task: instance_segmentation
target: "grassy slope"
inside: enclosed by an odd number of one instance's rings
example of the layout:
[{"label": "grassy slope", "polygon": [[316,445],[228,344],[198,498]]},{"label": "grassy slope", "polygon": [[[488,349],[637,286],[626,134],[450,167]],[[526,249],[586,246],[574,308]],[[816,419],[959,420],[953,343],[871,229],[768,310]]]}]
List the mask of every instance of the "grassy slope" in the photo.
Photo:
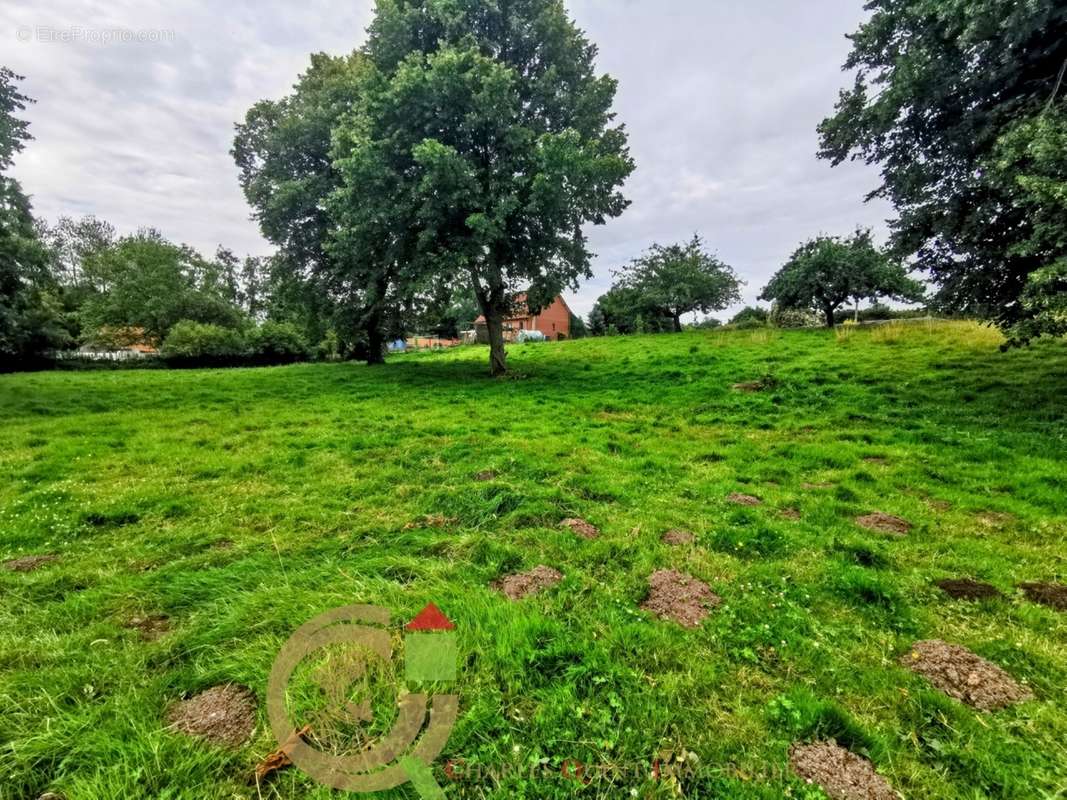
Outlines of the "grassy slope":
[{"label": "grassy slope", "polygon": [[[699,775],[682,781],[686,796],[772,798],[809,792],[787,772],[787,748],[793,738],[830,734],[863,750],[907,797],[1048,797],[1067,786],[1067,624],[1063,614],[1021,600],[1016,582],[1067,577],[1064,544],[1067,527],[1067,347],[1059,342],[1001,355],[994,334],[967,324],[857,332],[843,340],[826,331],[701,333],[514,347],[511,381],[484,379],[484,349],[401,358],[381,369],[329,364],[233,371],[57,373],[0,377],[0,557],[55,551],[62,561],[30,574],[0,573],[0,798],[34,797],[48,788],[78,798],[257,796],[246,780],[253,764],[273,747],[263,709],[254,741],[232,755],[164,731],[161,714],[172,698],[229,680],[251,686],[262,699],[272,656],[296,625],[322,610],[352,602],[383,603],[404,619],[433,599],[458,623],[464,657],[461,720],[444,753],[500,772],[494,781],[461,783],[452,791],[478,797],[671,796],[672,786],[645,780],[657,751],[695,752]],[[982,715],[940,695],[895,663],[913,640],[937,637],[969,646],[1031,685],[1037,701]],[[638,611],[649,572],[670,565],[707,580],[725,602],[699,629],[687,631]],[[486,587],[497,576],[543,563],[562,569],[565,582],[541,596],[512,605]],[[1012,598],[971,604],[945,600],[930,581],[963,574],[993,582]],[[908,538],[896,541],[855,527],[852,517],[877,509],[915,523]],[[142,612],[168,614],[175,629],[157,642],[145,643],[122,622]],[[327,797],[291,769],[263,789],[263,797]],[[580,541],[556,525],[566,516],[585,516],[605,531],[598,542]],[[567,757],[600,767],[585,789],[557,775]],[[697,547],[671,549],[658,540],[672,526],[696,531]],[[744,395],[729,384],[769,375],[780,381],[775,390]],[[757,494],[766,504],[748,509],[725,502],[731,490]],[[798,522],[777,513],[789,505],[802,511]],[[486,468],[500,473],[488,483],[473,478]]]}]

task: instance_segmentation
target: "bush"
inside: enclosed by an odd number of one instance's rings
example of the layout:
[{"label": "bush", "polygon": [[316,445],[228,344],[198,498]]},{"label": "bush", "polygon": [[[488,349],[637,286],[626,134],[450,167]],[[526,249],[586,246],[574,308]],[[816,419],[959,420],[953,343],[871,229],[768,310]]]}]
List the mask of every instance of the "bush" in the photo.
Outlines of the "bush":
[{"label": "bush", "polygon": [[323,338],[315,348],[315,359],[322,361],[330,361],[339,360],[341,356],[341,346],[339,338],[336,332],[332,329],[327,331]]},{"label": "bush", "polygon": [[247,358],[248,350],[242,331],[208,323],[200,323],[184,320],[177,323],[172,327],[163,343],[161,354],[168,364],[175,366],[228,366],[240,363]]},{"label": "bush", "polygon": [[248,345],[249,357],[254,363],[269,364],[293,363],[307,358],[309,349],[306,339],[297,327],[292,323],[266,321],[248,333]]},{"label": "bush", "polygon": [[805,309],[783,308],[777,305],[772,308],[769,317],[769,323],[775,327],[786,329],[820,327],[819,319],[809,310]]},{"label": "bush", "polygon": [[729,321],[730,325],[740,329],[748,329],[762,327],[768,323],[769,313],[765,308],[759,307],[746,306]]}]

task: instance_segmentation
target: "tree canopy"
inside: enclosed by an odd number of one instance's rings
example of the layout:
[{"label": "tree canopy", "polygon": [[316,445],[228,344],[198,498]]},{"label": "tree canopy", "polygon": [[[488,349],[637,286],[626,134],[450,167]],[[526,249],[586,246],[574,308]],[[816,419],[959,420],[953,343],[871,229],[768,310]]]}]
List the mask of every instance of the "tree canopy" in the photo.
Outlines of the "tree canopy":
[{"label": "tree canopy", "polygon": [[489,327],[492,373],[506,371],[502,324],[518,290],[525,290],[533,312],[589,273],[590,255],[583,227],[620,214],[628,204],[618,189],[633,168],[622,127],[613,123],[614,80],[595,72],[596,49],[569,18],[561,0],[520,0],[495,5],[473,0],[440,3],[429,0],[380,0],[365,51],[376,70],[364,98],[338,134],[335,155],[345,181],[336,198],[339,222],[338,247],[354,263],[378,265],[381,285],[416,286],[430,278],[464,282],[472,289]]},{"label": "tree canopy", "polygon": [[673,319],[658,308],[649,305],[638,289],[616,285],[598,298],[589,316],[589,332],[595,336],[613,334],[654,333],[673,331]]},{"label": "tree canopy", "polygon": [[[253,105],[236,129],[232,154],[239,169],[241,186],[265,237],[279,249],[269,266],[269,277],[278,303],[287,318],[299,320],[307,335],[316,342],[323,337],[327,323],[335,321],[340,303],[356,306],[346,316],[366,336],[369,329],[377,337],[377,320],[367,313],[366,292],[344,293],[338,289],[338,264],[328,252],[336,223],[328,208],[328,200],[341,184],[340,172],[335,168],[331,149],[333,134],[341,119],[358,103],[367,70],[365,57],[358,52],[338,58],[321,53],[312,54],[308,69],[298,79],[291,94],[279,100],[262,100]],[[256,303],[263,303],[261,290]],[[346,341],[353,335],[346,330]],[[246,269],[263,265],[246,265]]]},{"label": "tree canopy", "polygon": [[870,231],[859,230],[849,237],[819,236],[802,244],[762,290],[759,300],[772,300],[787,308],[815,309],[821,313],[827,326],[834,326],[835,311],[850,298],[857,303],[863,299],[873,300],[883,297],[906,301],[918,301],[925,294],[922,285],[909,277],[901,262],[875,246]]},{"label": "tree canopy", "polygon": [[892,200],[900,216],[892,223],[894,248],[901,254],[913,256],[917,267],[928,272],[939,287],[934,299],[941,308],[986,315],[1008,330],[1041,314],[1032,303],[1020,302],[1024,291],[1032,297],[1049,287],[1045,278],[1030,276],[1064,258],[1064,219],[1035,215],[1032,201],[1042,194],[1037,182],[1026,179],[1028,166],[1041,166],[1043,178],[1063,186],[1067,173],[1050,148],[1064,108],[1063,72],[1067,59],[1067,6],[1056,0],[979,0],[946,4],[940,0],[869,0],[872,16],[851,36],[852,50],[844,66],[857,72],[853,87],[841,93],[835,114],[820,124],[821,155],[836,164],[850,157],[881,165],[882,185],[871,194]]},{"label": "tree canopy", "polygon": [[703,242],[697,234],[688,243],[664,246],[654,243],[646,252],[618,273],[620,287],[635,290],[643,305],[671,319],[674,332],[682,331],[681,315],[696,311],[706,313],[723,309],[740,300],[741,283],[732,269],[706,250]]},{"label": "tree canopy", "polygon": [[14,158],[31,138],[27,122],[17,117],[33,100],[20,92],[17,85],[21,78],[5,67],[0,67],[0,362],[7,362],[36,353],[64,337],[57,320],[58,309],[46,293],[50,278],[47,253],[38,236],[30,202],[18,181],[8,174]]},{"label": "tree canopy", "polygon": [[94,282],[101,289],[86,299],[81,311],[85,329],[94,332],[110,333],[115,342],[144,339],[159,344],[177,322],[184,320],[234,327],[243,321],[240,312],[227,298],[223,266],[204,259],[189,248],[170,243],[154,230],[144,230],[134,235],[121,238],[115,244],[96,255],[87,266]]}]

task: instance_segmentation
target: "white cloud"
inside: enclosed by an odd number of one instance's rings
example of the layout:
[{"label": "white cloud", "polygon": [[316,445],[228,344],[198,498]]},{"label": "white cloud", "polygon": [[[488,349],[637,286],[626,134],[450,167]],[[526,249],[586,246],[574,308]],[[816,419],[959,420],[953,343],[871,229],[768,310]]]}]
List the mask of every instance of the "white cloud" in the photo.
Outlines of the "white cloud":
[{"label": "white cloud", "polygon": [[[750,303],[768,277],[803,239],[819,232],[847,233],[859,223],[881,230],[890,210],[882,203],[862,204],[863,195],[877,184],[877,173],[858,164],[834,168],[816,159],[816,125],[830,110],[847,77],[839,71],[849,46],[844,37],[864,16],[861,0],[827,0],[805,4],[776,0],[759,3],[712,3],[702,0],[570,0],[571,12],[600,49],[599,67],[619,79],[618,120],[626,124],[638,168],[625,189],[633,205],[619,218],[589,232],[596,253],[595,276],[570,301],[583,314],[610,284],[610,272],[653,243],[681,240],[697,232],[749,282],[744,297]],[[55,0],[47,5],[9,2],[0,7],[0,61],[26,77],[24,90],[39,101],[28,113],[35,139],[17,160],[16,171],[43,218],[94,212],[127,232],[147,224],[210,254],[220,242],[239,252],[264,253],[270,249],[249,217],[229,152],[234,124],[257,99],[285,94],[314,51],[345,53],[362,44],[372,10],[370,0],[240,1],[228,4],[150,0]],[[170,32],[156,43],[51,43],[18,39],[24,26]]]}]

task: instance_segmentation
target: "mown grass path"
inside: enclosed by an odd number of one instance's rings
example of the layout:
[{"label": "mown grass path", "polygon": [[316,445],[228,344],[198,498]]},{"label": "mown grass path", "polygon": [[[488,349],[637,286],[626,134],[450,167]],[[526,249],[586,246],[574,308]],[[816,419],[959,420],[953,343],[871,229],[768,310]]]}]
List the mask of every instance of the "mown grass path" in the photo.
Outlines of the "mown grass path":
[{"label": "mown grass path", "polygon": [[[1067,789],[1067,624],[1064,613],[1024,600],[1017,583],[1067,578],[1067,345],[1058,342],[1000,354],[994,333],[963,323],[853,332],[711,332],[511,347],[512,379],[484,378],[485,350],[404,356],[379,369],[347,364],[221,371],[56,373],[0,376],[0,560],[45,553],[60,557],[32,572],[0,572],[0,798],[32,798],[47,790],[78,798],[327,797],[330,793],[289,769],[257,789],[247,781],[256,763],[274,747],[262,705],[268,671],[279,646],[299,623],[331,607],[356,602],[381,604],[407,620],[432,600],[457,624],[462,663],[460,721],[445,750],[458,780],[436,773],[454,797],[734,797],[817,796],[787,768],[790,742],[831,736],[867,757],[905,797],[1039,798]],[[1028,685],[1036,699],[984,714],[949,698],[897,663],[915,640],[936,638],[966,646]],[[256,733],[242,749],[223,751],[165,729],[165,711],[175,699],[228,681],[250,687],[261,702]],[[649,574],[673,568],[703,579],[723,601],[698,628],[682,628],[641,611]],[[489,584],[540,563],[561,571],[564,580],[539,594],[512,603]],[[1004,596],[970,602],[950,599],[931,583],[956,576],[991,582]],[[900,539],[861,528],[853,519],[874,512],[893,513],[913,525]],[[681,784],[649,778],[653,759],[686,758]],[[558,524],[570,516],[587,519],[603,532],[588,542]],[[692,545],[669,546],[660,539],[669,528],[694,532]],[[586,764],[584,783],[560,776],[567,759]],[[129,623],[145,617],[166,619],[149,637]],[[730,492],[758,496],[758,507],[730,503]],[[760,380],[759,392],[730,388]]]}]

